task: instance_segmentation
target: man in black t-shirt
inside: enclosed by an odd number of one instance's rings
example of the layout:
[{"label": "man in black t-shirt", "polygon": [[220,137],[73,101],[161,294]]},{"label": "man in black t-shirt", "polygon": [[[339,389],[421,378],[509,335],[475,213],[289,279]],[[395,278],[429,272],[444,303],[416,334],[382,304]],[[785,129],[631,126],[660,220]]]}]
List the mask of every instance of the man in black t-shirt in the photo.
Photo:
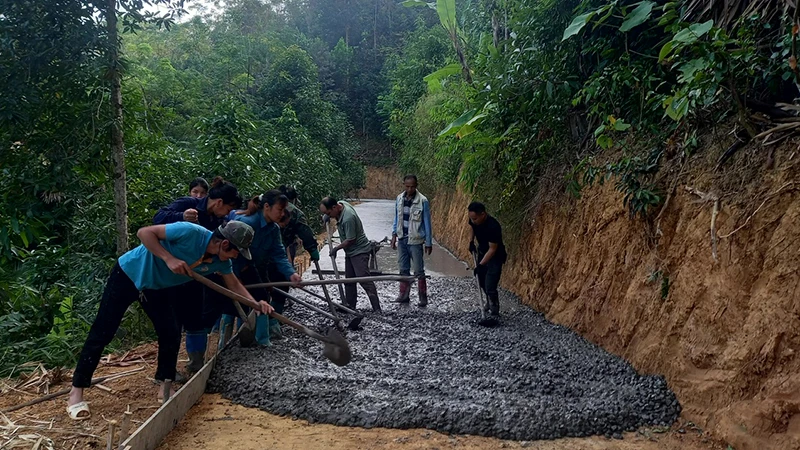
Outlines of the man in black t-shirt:
[{"label": "man in black t-shirt", "polygon": [[[469,224],[472,230],[469,249],[471,253],[477,253],[478,265],[475,269],[481,287],[487,295],[489,301],[487,307],[493,316],[499,316],[499,301],[498,286],[502,270],[502,265],[506,262],[507,254],[502,238],[502,228],[499,222],[487,213],[485,205],[479,202],[472,202],[468,207]],[[479,244],[475,247],[475,238]]]}]

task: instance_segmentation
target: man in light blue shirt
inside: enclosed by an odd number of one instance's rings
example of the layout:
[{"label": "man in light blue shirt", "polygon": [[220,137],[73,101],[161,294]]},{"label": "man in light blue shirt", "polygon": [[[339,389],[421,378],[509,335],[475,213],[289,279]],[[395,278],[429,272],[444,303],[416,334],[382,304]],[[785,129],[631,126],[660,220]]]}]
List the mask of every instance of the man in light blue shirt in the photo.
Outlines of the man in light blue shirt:
[{"label": "man in light blue shirt", "polygon": [[[248,249],[253,238],[253,229],[244,223],[234,222],[221,226],[213,232],[188,221],[140,228],[137,235],[143,244],[121,256],[112,270],[106,285],[97,315],[82,350],[73,377],[73,386],[68,401],[67,412],[72,419],[78,420],[90,417],[88,405],[83,399],[83,392],[90,384],[104,349],[111,341],[128,307],[138,301],[152,322],[158,337],[159,349],[155,380],[174,380],[177,358],[181,337],[171,304],[173,290],[167,289],[190,281],[190,270],[204,276],[219,272],[228,289],[255,301],[233,273],[231,260],[240,255],[246,258],[251,257]],[[267,302],[259,301],[261,315],[274,311]]]}]

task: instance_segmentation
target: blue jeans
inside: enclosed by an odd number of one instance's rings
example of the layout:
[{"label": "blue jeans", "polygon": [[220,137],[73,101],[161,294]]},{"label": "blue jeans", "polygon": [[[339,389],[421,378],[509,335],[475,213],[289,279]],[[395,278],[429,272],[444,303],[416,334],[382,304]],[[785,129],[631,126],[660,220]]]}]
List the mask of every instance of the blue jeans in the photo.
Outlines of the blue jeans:
[{"label": "blue jeans", "polygon": [[410,244],[409,246],[407,236],[398,240],[398,263],[400,274],[406,276],[410,275],[411,266],[413,263],[414,276],[418,278],[425,278],[423,254],[423,244]]}]

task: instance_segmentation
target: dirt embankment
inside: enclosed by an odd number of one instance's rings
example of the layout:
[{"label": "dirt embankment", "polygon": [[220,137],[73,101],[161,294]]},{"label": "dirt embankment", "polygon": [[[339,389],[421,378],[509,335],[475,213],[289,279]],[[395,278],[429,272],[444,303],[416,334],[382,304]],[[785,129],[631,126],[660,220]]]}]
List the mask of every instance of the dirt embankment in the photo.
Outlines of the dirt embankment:
[{"label": "dirt embankment", "polygon": [[390,166],[386,167],[370,167],[367,169],[366,182],[366,188],[359,191],[358,197],[364,199],[394,199],[403,189],[402,175],[396,167]]},{"label": "dirt embankment", "polygon": [[[502,284],[553,321],[571,327],[590,340],[627,359],[641,372],[664,374],[682,402],[685,417],[738,449],[800,448],[800,277],[800,182],[798,142],[776,149],[775,169],[765,169],[765,149],[742,150],[723,172],[712,175],[717,152],[688,161],[658,221],[630,220],[612,183],[586,190],[582,199],[544,203],[530,219],[521,242],[511,247],[511,257],[504,271]],[[469,235],[466,214],[469,197],[457,191],[432,197],[434,236],[463,260],[467,257],[466,239]],[[701,199],[698,191],[720,197],[716,222],[716,259],[712,254],[711,228],[714,200]]]}]

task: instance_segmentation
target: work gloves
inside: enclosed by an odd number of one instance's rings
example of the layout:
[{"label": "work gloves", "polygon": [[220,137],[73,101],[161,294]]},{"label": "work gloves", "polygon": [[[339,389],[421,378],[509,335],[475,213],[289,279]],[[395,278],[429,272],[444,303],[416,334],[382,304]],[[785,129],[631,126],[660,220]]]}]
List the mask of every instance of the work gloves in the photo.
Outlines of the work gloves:
[{"label": "work gloves", "polygon": [[314,249],[309,251],[311,261],[319,261],[320,259],[320,255],[318,249]]}]

